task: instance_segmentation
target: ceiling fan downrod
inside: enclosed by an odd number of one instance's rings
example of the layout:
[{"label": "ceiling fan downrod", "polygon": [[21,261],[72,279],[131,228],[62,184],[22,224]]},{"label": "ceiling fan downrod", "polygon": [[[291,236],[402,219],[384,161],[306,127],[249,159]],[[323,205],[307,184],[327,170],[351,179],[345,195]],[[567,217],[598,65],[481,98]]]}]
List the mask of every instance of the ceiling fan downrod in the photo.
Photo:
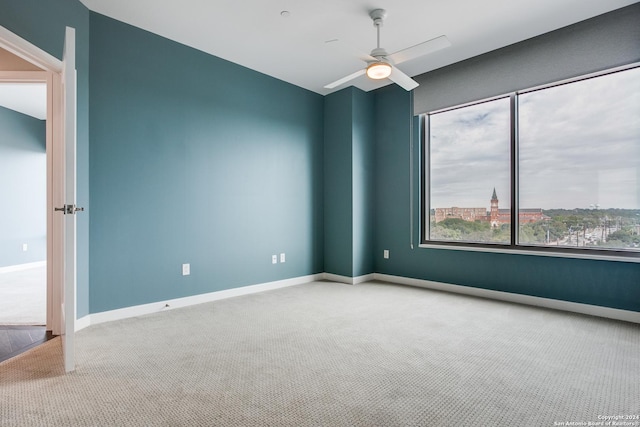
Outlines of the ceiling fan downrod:
[{"label": "ceiling fan downrod", "polygon": [[380,43],[380,30],[387,15],[386,10],[382,9],[376,9],[371,11],[369,15],[373,21],[373,25],[376,27],[377,35],[377,47],[371,52],[371,56],[380,59],[383,57],[387,56],[385,49],[381,48]]},{"label": "ceiling fan downrod", "polygon": [[386,11],[383,9],[376,9],[370,12],[370,16],[372,19],[377,31],[377,47],[373,49],[370,55],[375,59],[375,61],[369,62],[366,70],[366,74],[370,79],[378,80],[388,78],[392,72],[392,68],[387,57],[386,59],[387,53],[384,49],[380,47],[380,29],[386,16]]}]

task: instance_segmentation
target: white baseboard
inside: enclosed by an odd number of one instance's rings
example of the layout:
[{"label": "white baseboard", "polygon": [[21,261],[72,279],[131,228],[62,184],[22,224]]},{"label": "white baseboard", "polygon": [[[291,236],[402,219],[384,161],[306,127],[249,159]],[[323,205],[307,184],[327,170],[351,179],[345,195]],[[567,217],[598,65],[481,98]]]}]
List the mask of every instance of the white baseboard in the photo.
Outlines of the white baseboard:
[{"label": "white baseboard", "polygon": [[253,285],[185,297],[151,303],[91,314],[84,317],[76,321],[76,331],[92,325],[154,313],[162,311],[204,303],[239,296],[303,284],[323,279],[325,275],[318,274]]},{"label": "white baseboard", "polygon": [[41,261],[29,263],[14,265],[10,266],[0,267],[0,273],[6,273],[19,271],[46,266],[46,259],[45,261]]},{"label": "white baseboard", "polygon": [[77,332],[89,326],[90,326],[91,322],[90,315],[87,315],[75,320],[75,332]]},{"label": "white baseboard", "polygon": [[635,323],[640,323],[640,312],[631,311],[551,299],[478,288],[376,273],[355,277],[350,277],[326,273],[311,275],[213,292],[129,307],[97,313],[90,314],[76,320],[75,330],[79,331],[91,325],[154,313],[166,310],[183,307],[239,296],[303,284],[319,280],[326,280],[353,285],[373,280],[378,280],[396,284],[413,286],[521,304],[590,315]]},{"label": "white baseboard", "polygon": [[640,312],[630,311],[592,305],[545,298],[479,288],[449,284],[425,280],[375,273],[374,279],[396,284],[407,285],[455,293],[534,306],[595,316],[636,323],[640,323]]},{"label": "white baseboard", "polygon": [[323,278],[326,280],[353,285],[369,281],[374,280],[374,273],[370,274],[354,277],[343,276],[330,273],[323,273]]}]

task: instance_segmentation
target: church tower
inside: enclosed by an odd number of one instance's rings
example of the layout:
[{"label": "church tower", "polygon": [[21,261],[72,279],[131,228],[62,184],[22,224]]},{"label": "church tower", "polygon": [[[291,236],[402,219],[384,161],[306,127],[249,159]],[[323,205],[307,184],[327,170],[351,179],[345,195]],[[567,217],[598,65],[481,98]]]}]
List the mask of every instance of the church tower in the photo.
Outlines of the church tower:
[{"label": "church tower", "polygon": [[499,201],[497,197],[496,191],[494,186],[491,202],[490,219],[491,227],[498,227],[499,225]]}]

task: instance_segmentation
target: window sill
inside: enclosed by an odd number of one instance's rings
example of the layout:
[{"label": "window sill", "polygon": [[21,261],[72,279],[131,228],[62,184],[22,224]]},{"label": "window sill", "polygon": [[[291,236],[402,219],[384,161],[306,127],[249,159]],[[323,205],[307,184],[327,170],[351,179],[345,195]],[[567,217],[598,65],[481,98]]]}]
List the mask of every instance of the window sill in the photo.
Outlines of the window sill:
[{"label": "window sill", "polygon": [[461,244],[450,244],[445,242],[439,243],[427,243],[419,244],[420,249],[421,248],[466,251],[478,252],[526,255],[554,257],[595,260],[625,262],[640,263],[640,253],[630,252],[624,255],[614,254],[603,254],[601,250],[597,253],[589,253],[590,249],[585,249],[584,253],[575,251],[556,250],[548,248],[540,248],[520,247],[516,248],[497,245],[493,246],[485,245]]}]

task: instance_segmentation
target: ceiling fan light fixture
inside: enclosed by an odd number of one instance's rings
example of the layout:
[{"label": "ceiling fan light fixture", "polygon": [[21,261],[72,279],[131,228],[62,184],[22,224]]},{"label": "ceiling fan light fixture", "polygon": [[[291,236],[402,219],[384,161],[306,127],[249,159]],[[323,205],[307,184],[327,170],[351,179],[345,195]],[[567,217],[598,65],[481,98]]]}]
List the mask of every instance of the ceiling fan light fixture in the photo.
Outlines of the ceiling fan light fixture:
[{"label": "ceiling fan light fixture", "polygon": [[374,62],[370,64],[367,68],[366,73],[369,78],[377,80],[387,78],[391,75],[391,65],[385,62],[379,61],[381,62]]}]

